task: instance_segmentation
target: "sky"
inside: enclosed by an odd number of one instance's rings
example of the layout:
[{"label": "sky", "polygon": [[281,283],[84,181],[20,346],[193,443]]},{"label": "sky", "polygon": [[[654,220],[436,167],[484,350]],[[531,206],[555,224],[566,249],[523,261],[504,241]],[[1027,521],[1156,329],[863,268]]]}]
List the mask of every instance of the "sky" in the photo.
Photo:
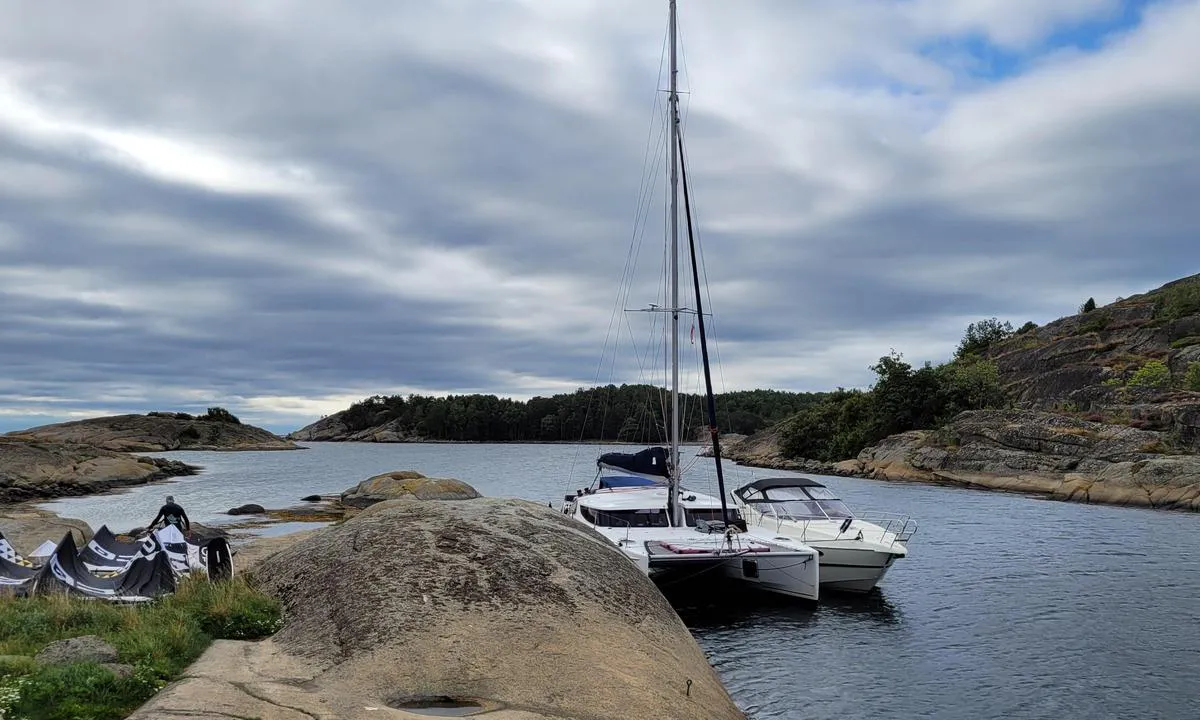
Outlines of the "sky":
[{"label": "sky", "polygon": [[[661,286],[666,192],[663,127],[666,0],[260,0],[178,0],[148,4],[0,0],[0,427],[0,431],[110,413],[226,407],[245,421],[286,433],[373,394],[487,393],[522,399],[606,383],[653,381],[662,360],[645,342],[662,314],[627,312],[664,301]],[[681,83],[687,165],[704,265],[718,391],[759,388],[806,391],[871,385],[871,364],[894,348],[913,364],[948,360],[969,322],[994,316],[1017,325],[1071,315],[1090,296],[1102,305],[1200,270],[1200,0],[680,0]],[[682,343],[689,363],[696,350],[685,315]]]}]

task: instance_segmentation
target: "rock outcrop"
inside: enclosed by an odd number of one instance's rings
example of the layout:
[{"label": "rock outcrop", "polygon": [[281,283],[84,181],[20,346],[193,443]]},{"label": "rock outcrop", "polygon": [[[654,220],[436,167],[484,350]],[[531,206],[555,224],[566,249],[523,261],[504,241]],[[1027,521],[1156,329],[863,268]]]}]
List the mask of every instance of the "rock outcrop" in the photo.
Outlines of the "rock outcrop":
[{"label": "rock outcrop", "polygon": [[209,720],[232,717],[292,718],[423,718],[402,708],[448,699],[473,704],[481,716],[498,720],[593,720],[635,718],[743,718],[681,620],[651,582],[596,533],[537,503],[480,498],[464,501],[424,502],[411,499],[380,502],[341,524],[292,536],[256,539],[239,551],[238,565],[285,605],[285,626],[273,638],[258,642],[217,641],[183,676],[132,715],[130,720],[183,718]]},{"label": "rock outcrop", "polygon": [[423,438],[418,437],[405,430],[398,421],[385,422],[360,430],[351,430],[345,421],[344,413],[336,413],[286,435],[289,440],[304,441],[374,442],[381,443],[391,443],[421,441]]},{"label": "rock outcrop", "polygon": [[1169,434],[1119,425],[1088,421],[1051,413],[1019,411],[974,411],[960,414],[950,425],[937,431],[914,431],[894,436],[864,450],[857,458],[838,464],[841,472],[880,479],[937,482],[973,487],[1042,494],[1065,500],[1200,511],[1200,457],[1172,450]]},{"label": "rock outcrop", "polygon": [[294,443],[255,426],[189,416],[185,414],[152,413],[147,415],[133,414],[111,416],[47,425],[9,433],[5,437],[45,442],[85,444],[116,452],[149,452],[183,450],[272,450],[299,449]]},{"label": "rock outcrop", "polygon": [[340,498],[341,505],[347,508],[364,508],[383,501],[404,498],[413,498],[419,500],[465,500],[480,497],[479,493],[470,485],[458,480],[449,478],[429,478],[418,472],[412,471],[393,471],[374,476],[343,492]]},{"label": "rock outcrop", "polygon": [[399,500],[376,504],[345,523],[320,530],[264,561],[254,573],[262,588],[285,603],[286,626],[272,639],[281,650],[314,663],[321,669],[305,687],[354,698],[360,704],[396,707],[425,698],[447,697],[530,713],[527,717],[586,718],[741,718],[682,621],[650,581],[597,534],[544,506],[524,501],[480,498],[466,501],[430,502]]},{"label": "rock outcrop", "polygon": [[23,505],[0,507],[0,531],[21,555],[29,555],[47,539],[56,544],[61,541],[66,533],[71,532],[78,547],[83,547],[93,537],[93,529],[81,519],[61,517],[51,512]]},{"label": "rock outcrop", "polygon": [[139,457],[86,444],[37,440],[22,436],[0,436],[0,502],[10,503],[33,499],[89,494],[126,486],[142,484],[170,477],[194,474],[197,468],[181,462],[156,458]]}]

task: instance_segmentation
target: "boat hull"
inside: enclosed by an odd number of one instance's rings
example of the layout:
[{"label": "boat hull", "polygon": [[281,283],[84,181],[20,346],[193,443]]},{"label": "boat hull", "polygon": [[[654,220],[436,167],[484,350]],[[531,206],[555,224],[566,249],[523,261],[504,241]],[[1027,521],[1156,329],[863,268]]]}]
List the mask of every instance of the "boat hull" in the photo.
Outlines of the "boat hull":
[{"label": "boat hull", "polygon": [[810,545],[820,552],[820,585],[822,590],[852,593],[867,593],[874,589],[882,580],[896,559],[904,554],[870,549],[840,547],[811,541]]}]

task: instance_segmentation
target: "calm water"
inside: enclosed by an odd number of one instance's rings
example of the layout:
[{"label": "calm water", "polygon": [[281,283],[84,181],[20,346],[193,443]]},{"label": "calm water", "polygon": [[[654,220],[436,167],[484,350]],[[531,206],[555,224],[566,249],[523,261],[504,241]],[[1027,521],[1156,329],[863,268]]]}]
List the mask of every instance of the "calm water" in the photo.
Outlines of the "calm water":
[{"label": "calm water", "polygon": [[[827,596],[816,610],[762,603],[742,608],[683,607],[681,612],[739,705],[753,718],[966,718],[973,720],[996,718],[1200,718],[1200,516],[1042,501],[1021,496],[840,478],[825,478],[853,507],[909,513],[921,523],[907,558],[896,564],[876,596],[843,601]],[[207,467],[202,475],[101,497],[67,499],[43,505],[62,514],[122,527],[149,522],[166,492],[172,492],[197,521],[229,521],[223,510],[248,502],[283,508],[312,493],[335,493],[377,472],[400,469],[461,478],[486,494],[559,503],[565,491],[591,482],[596,447],[565,445],[414,445],[316,444],[304,451],[261,453],[172,453],[164,455]],[[732,467],[732,483],[780,472]],[[699,460],[697,472],[708,472],[712,461]]]}]

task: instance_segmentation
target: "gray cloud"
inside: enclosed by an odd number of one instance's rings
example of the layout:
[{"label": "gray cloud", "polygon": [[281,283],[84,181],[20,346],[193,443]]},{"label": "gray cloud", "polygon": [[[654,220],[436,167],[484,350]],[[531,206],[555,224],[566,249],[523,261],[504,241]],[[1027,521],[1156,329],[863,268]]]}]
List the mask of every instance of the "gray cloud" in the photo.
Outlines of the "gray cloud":
[{"label": "gray cloud", "polygon": [[[0,240],[0,429],[95,412],[226,405],[250,420],[287,430],[374,392],[486,392],[529,397],[592,383],[647,380],[653,352],[627,346],[649,334],[648,316],[621,311],[659,301],[663,165],[652,122],[666,8],[645,2],[421,3],[253,4],[198,2],[98,10],[82,2],[46,6],[0,0],[9,22],[0,27]],[[974,32],[1015,53],[1036,46],[1064,23],[1113,18],[1116,2],[900,4],[694,1],[683,7],[688,151],[724,386],[820,389],[869,383],[867,365],[894,346],[913,360],[944,360],[969,322],[987,316],[1043,322],[1070,312],[1089,295],[1103,302],[1191,273],[1200,257],[1191,238],[1198,223],[1200,85],[1195,78],[1200,11],[1193,2],[1153,5],[1140,26],[1112,36],[1095,51],[1042,52],[1015,78],[968,77],[969,63],[928,53],[932,44]],[[639,272],[619,299],[618,283],[635,237]],[[638,209],[639,186],[653,180],[652,204]],[[604,349],[613,308],[622,325]]]}]

